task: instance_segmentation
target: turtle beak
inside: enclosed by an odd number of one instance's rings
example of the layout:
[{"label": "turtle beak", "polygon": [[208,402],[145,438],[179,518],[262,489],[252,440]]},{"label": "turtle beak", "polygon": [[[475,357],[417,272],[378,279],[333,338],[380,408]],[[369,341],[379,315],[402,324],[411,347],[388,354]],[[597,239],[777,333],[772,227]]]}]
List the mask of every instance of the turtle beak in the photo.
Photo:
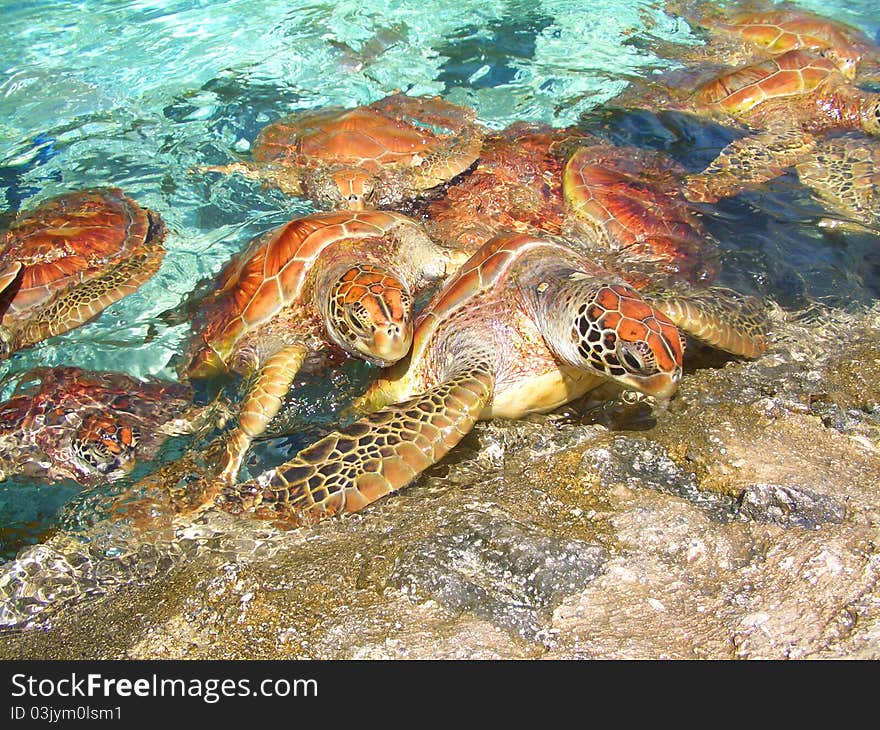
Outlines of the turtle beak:
[{"label": "turtle beak", "polygon": [[387,367],[406,356],[412,344],[413,330],[411,323],[388,323],[387,325],[376,329],[374,333],[373,343],[369,355],[369,360],[382,367]]},{"label": "turtle beak", "polygon": [[671,398],[677,390],[680,383],[682,372],[681,366],[677,366],[670,372],[663,372],[657,373],[651,376],[638,378],[633,384],[634,388],[646,394],[662,400]]}]

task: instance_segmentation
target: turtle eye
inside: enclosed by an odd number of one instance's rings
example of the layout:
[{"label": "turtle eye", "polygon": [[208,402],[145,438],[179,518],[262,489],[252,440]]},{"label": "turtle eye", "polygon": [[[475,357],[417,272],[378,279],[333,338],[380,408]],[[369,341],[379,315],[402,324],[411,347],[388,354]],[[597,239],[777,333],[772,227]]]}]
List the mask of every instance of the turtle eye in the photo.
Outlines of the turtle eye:
[{"label": "turtle eye", "polygon": [[620,362],[624,368],[633,373],[640,374],[649,374],[657,371],[656,359],[650,347],[647,342],[639,340],[635,342],[618,342],[618,357]]}]

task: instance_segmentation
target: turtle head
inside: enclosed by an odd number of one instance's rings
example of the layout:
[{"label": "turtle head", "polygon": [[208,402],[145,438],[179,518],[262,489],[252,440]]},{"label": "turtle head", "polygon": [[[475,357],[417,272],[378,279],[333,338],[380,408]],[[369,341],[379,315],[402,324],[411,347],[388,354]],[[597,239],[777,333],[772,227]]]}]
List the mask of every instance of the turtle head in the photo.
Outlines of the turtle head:
[{"label": "turtle head", "polygon": [[880,136],[880,94],[872,94],[867,102],[863,106],[861,117],[862,127],[865,132],[874,136]]},{"label": "turtle head", "polygon": [[376,193],[374,177],[358,167],[345,167],[336,169],[318,180],[315,191],[315,195],[321,203],[332,208],[339,208],[351,210],[362,210],[373,207],[373,203]]},{"label": "turtle head", "polygon": [[326,325],[331,338],[340,346],[351,354],[383,367],[390,365],[404,357],[410,349],[413,334],[412,315],[412,298],[407,287],[397,278],[381,268],[366,264],[362,264],[349,269],[331,286],[326,311]]},{"label": "turtle head", "polygon": [[635,290],[622,284],[603,284],[576,287],[580,294],[566,301],[567,335],[561,355],[572,364],[611,379],[627,388],[662,398],[670,397],[677,389],[682,373],[682,363],[685,341],[677,328],[667,317],[644,301]]},{"label": "turtle head", "polygon": [[105,416],[97,416],[84,421],[82,431],[72,440],[72,451],[81,468],[92,474],[99,474],[112,479],[118,479],[131,471],[135,463],[135,453],[138,441],[137,436],[133,429]]}]

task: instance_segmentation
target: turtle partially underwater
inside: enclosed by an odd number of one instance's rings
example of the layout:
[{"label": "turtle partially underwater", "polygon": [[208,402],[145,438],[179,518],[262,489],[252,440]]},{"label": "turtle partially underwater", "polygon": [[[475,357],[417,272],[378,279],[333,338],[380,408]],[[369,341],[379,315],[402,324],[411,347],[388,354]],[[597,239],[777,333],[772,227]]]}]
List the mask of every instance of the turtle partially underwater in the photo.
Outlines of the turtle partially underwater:
[{"label": "turtle partially underwater", "polygon": [[62,334],[89,321],[115,302],[136,290],[158,270],[165,252],[163,245],[166,229],[159,215],[139,205],[117,188],[99,188],[70,193],[47,200],[32,210],[18,215],[0,239],[0,359],[52,336]]},{"label": "turtle partially underwater", "polygon": [[249,446],[278,412],[296,375],[309,356],[322,357],[333,351],[386,367],[407,354],[412,340],[412,307],[415,296],[428,285],[445,277],[467,256],[435,244],[414,221],[400,214],[380,211],[336,211],[304,216],[256,237],[242,254],[233,259],[220,274],[217,290],[205,299],[196,315],[196,331],[181,376],[201,379],[232,370],[249,379],[236,426],[231,432],[219,477],[233,482]]},{"label": "turtle partially underwater", "polygon": [[683,87],[646,94],[639,103],[644,106],[691,112],[745,132],[744,136],[727,145],[705,170],[686,177],[684,190],[686,197],[692,201],[713,202],[769,180],[809,158],[819,138],[831,130],[855,129],[872,136],[880,136],[880,94],[863,91],[846,80],[831,60],[810,51],[795,49],[758,63],[727,71],[701,84],[693,91]]},{"label": "turtle partially underwater", "polygon": [[481,129],[475,124],[475,111],[452,104],[438,97],[410,97],[403,94],[395,94],[370,104],[351,109],[331,108],[294,114],[272,123],[261,130],[252,147],[252,161],[199,168],[204,171],[238,172],[279,188],[287,194],[307,197],[322,209],[392,208],[441,185],[468,169],[478,157],[482,139]]},{"label": "turtle partially underwater", "polygon": [[813,190],[824,205],[833,212],[834,218],[824,218],[822,225],[829,227],[843,227],[862,230],[867,229],[875,233],[880,233],[880,143],[868,141],[854,134],[820,139],[811,157],[795,166],[799,180]]},{"label": "turtle partially underwater", "polygon": [[[560,235],[640,290],[648,298],[691,335],[713,346],[740,356],[757,357],[766,347],[764,307],[755,299],[712,284],[719,270],[714,257],[717,246],[681,193],[679,181],[685,170],[661,152],[611,145],[574,128],[552,128],[545,125],[517,123],[488,137],[476,169],[424,208],[427,231],[438,240],[470,250],[501,233],[521,232],[536,235]],[[691,312],[685,317],[679,309],[687,298]]]},{"label": "turtle partially underwater", "polygon": [[858,28],[789,3],[745,2],[722,5],[718,3],[689,0],[685,2],[669,2],[666,8],[668,13],[682,17],[705,33],[707,42],[704,46],[664,45],[660,55],[670,55],[680,60],[706,62],[722,60],[725,65],[737,65],[758,62],[768,57],[794,50],[806,50],[818,53],[833,62],[844,76],[851,80],[858,75],[875,77],[880,69],[880,47]]},{"label": "turtle partially underwater", "polygon": [[160,447],[170,436],[193,433],[224,418],[220,400],[205,406],[194,405],[191,388],[183,384],[152,378],[141,380],[117,372],[93,372],[74,367],[37,368],[24,376],[12,398],[0,405],[0,480],[19,475],[50,483],[69,478],[88,488],[118,479],[129,473],[138,461],[154,459]]},{"label": "turtle partially underwater", "polygon": [[249,511],[286,528],[313,523],[338,513],[358,511],[373,501],[412,482],[420,472],[438,461],[470,431],[477,420],[497,417],[518,418],[528,413],[549,411],[608,381],[663,399],[675,393],[681,376],[684,341],[676,327],[616,276],[599,268],[579,251],[549,239],[524,234],[494,238],[482,246],[431,300],[418,318],[411,356],[384,373],[359,403],[372,414],[325,437],[298,453],[292,460],[252,480],[224,489],[215,501],[221,509],[237,514]]},{"label": "turtle partially underwater", "polygon": [[719,270],[706,256],[710,248],[707,235],[692,209],[682,197],[678,181],[682,169],[663,154],[652,151],[604,144],[578,149],[566,163],[563,176],[563,192],[569,214],[569,230],[580,240],[599,241],[601,246],[613,251],[615,270],[625,271],[628,279],[652,305],[664,312],[678,327],[696,339],[717,349],[748,358],[759,357],[768,346],[766,307],[758,299],[712,283]]}]

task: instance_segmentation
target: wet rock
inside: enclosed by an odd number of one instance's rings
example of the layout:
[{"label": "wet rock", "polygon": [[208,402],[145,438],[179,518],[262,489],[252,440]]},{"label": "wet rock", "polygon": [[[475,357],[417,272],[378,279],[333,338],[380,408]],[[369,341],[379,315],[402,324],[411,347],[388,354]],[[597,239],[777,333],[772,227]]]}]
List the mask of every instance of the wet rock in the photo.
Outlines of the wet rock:
[{"label": "wet rock", "polygon": [[430,597],[451,610],[470,612],[528,638],[536,638],[541,630],[541,614],[554,606],[564,595],[579,590],[598,575],[608,558],[608,552],[603,547],[578,540],[560,539],[523,524],[517,524],[498,509],[467,512],[451,522],[445,532],[416,543],[396,560],[389,579],[390,585]]},{"label": "wet rock", "polygon": [[587,449],[583,455],[582,468],[597,473],[602,483],[612,487],[616,484],[624,484],[632,488],[649,489],[682,497],[706,508],[718,519],[727,518],[732,512],[732,500],[724,495],[717,495],[702,491],[695,473],[687,470],[673,460],[663,446],[647,439],[624,436],[615,436],[608,445]]},{"label": "wet rock", "polygon": [[739,519],[770,522],[784,526],[793,526],[809,529],[815,529],[828,522],[841,523],[846,516],[846,508],[844,504],[828,496],[795,486],[772,484],[755,484],[746,488],[741,497],[736,513]]}]

